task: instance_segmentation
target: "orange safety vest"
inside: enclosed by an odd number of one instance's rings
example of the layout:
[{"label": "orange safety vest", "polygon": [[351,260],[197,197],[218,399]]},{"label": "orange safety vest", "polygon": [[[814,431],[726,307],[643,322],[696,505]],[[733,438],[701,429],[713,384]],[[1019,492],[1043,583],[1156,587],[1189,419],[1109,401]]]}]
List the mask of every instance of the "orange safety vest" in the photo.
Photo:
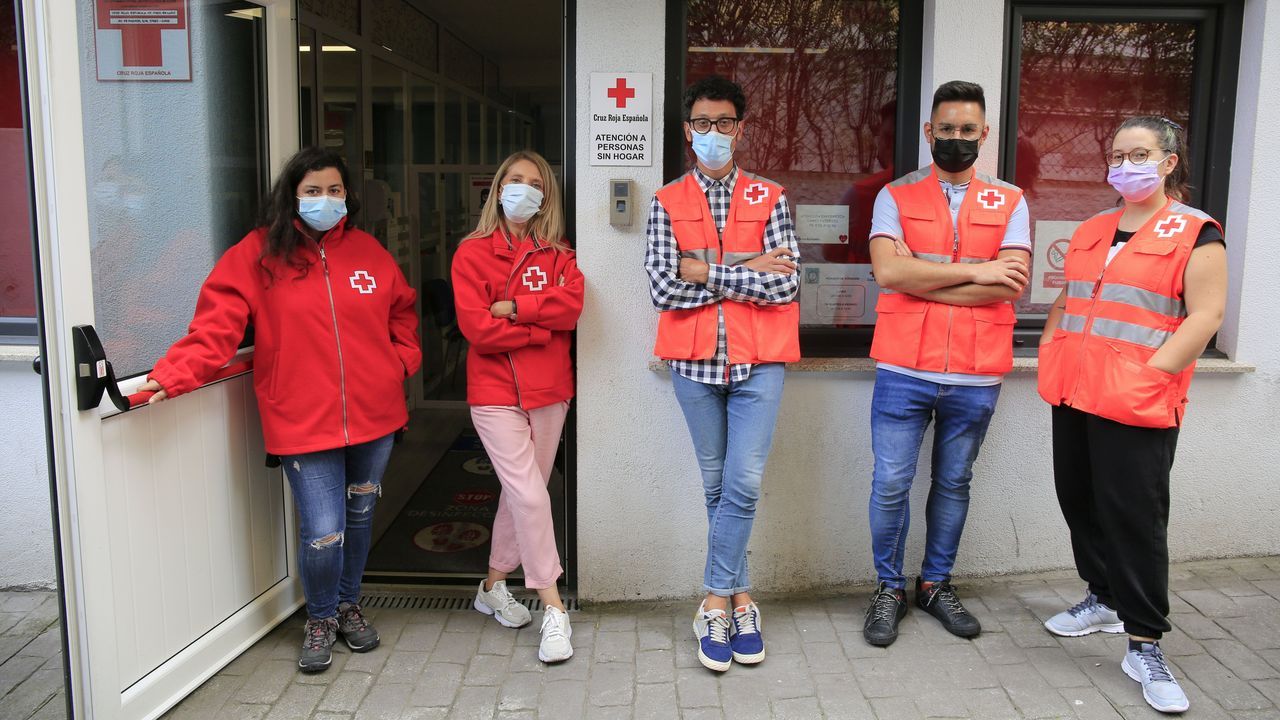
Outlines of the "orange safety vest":
[{"label": "orange safety vest", "polygon": [[[1012,302],[1003,301],[970,308],[935,302],[887,289],[881,289],[870,357],[883,362],[923,371],[995,375],[1007,372],[1012,368],[1012,334],[1016,318]],[[1022,198],[1022,191],[1014,185],[975,172],[957,215],[958,227],[953,226],[949,205],[932,165],[901,177],[887,186],[898,207],[904,242],[917,259],[942,263],[984,263],[997,258],[1010,217]]]},{"label": "orange safety vest", "polygon": [[[725,299],[720,302],[694,308],[663,311],[660,315],[654,354],[663,359],[700,360],[713,358],[716,349],[718,329],[718,306],[723,309],[730,365],[799,361],[799,305],[795,302],[781,305],[761,304]],[[731,198],[728,216],[722,233],[718,233],[705,193],[692,172],[662,188],[655,194],[668,215],[681,257],[695,258],[708,263],[740,264],[764,253],[764,229],[783,188],[768,180],[740,171]]]},{"label": "orange safety vest", "polygon": [[1106,210],[1081,224],[1071,238],[1065,263],[1066,309],[1050,341],[1039,349],[1038,393],[1051,405],[1063,405],[1132,426],[1162,428],[1180,426],[1195,363],[1178,374],[1170,374],[1146,364],[1148,359],[1172,336],[1187,315],[1183,297],[1183,274],[1203,224],[1220,225],[1205,213],[1169,199],[1164,208],[1142,226],[1108,264],[1107,258],[1123,209]]}]

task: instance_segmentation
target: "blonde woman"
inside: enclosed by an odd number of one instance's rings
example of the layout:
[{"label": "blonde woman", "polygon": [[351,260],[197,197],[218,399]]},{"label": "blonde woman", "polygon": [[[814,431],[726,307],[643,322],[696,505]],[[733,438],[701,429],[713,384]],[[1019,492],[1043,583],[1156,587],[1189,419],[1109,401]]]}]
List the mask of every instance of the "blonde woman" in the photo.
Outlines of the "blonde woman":
[{"label": "blonde woman", "polygon": [[467,362],[468,396],[473,422],[503,488],[492,533],[488,578],[479,586],[474,607],[508,627],[520,627],[532,621],[529,611],[514,599],[505,584],[509,573],[523,566],[525,586],[536,590],[544,606],[539,659],[546,663],[567,660],[572,654],[570,623],[556,585],[562,572],[554,534],[550,498],[546,489],[574,385],[570,355],[571,335],[583,307],[584,279],[566,242],[560,192],[547,161],[535,152],[520,151],[505,159],[496,174],[477,227],[459,247],[451,265],[458,324],[470,344]]}]

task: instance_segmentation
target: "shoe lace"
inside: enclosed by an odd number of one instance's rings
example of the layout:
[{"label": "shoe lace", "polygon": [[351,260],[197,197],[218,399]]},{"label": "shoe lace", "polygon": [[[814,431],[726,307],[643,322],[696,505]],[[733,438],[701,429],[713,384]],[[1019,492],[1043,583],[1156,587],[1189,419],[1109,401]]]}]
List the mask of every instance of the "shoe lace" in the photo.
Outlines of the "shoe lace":
[{"label": "shoe lace", "polygon": [[896,614],[898,599],[895,593],[890,589],[886,587],[878,590],[873,597],[872,604],[873,621],[892,621]]},{"label": "shoe lace", "polygon": [[564,625],[557,617],[559,613],[553,613],[549,611],[544,613],[544,618],[541,631],[544,639],[556,639],[565,638]]},{"label": "shoe lace", "polygon": [[709,635],[712,642],[718,644],[728,644],[729,640],[730,626],[729,620],[723,615],[718,615],[710,618],[709,617],[708,628]]},{"label": "shoe lace", "polygon": [[1072,617],[1078,617],[1084,613],[1093,611],[1097,607],[1098,603],[1097,596],[1090,592],[1086,596],[1082,601],[1071,607],[1068,611]]},{"label": "shoe lace", "polygon": [[321,649],[330,644],[330,635],[332,631],[332,626],[336,621],[330,618],[320,620],[308,620],[306,624],[304,646],[308,649]]},{"label": "shoe lace", "polygon": [[751,634],[760,632],[757,625],[757,613],[751,610],[744,612],[735,612],[734,617],[734,622],[737,634]]},{"label": "shoe lace", "polygon": [[950,614],[968,614],[966,609],[964,608],[953,587],[950,583],[942,582],[937,585],[932,597],[930,603],[936,602],[941,604]]},{"label": "shoe lace", "polygon": [[1175,682],[1173,677],[1161,650],[1158,645],[1145,645],[1137,653],[1147,670],[1151,682]]},{"label": "shoe lace", "polygon": [[504,612],[521,603],[515,599],[513,595],[505,585],[499,586],[495,584],[494,588],[489,592],[497,594],[502,607],[494,608]]},{"label": "shoe lace", "polygon": [[345,623],[354,630],[362,631],[368,628],[368,624],[362,613],[361,609],[357,604],[352,603],[343,611],[342,616]]}]

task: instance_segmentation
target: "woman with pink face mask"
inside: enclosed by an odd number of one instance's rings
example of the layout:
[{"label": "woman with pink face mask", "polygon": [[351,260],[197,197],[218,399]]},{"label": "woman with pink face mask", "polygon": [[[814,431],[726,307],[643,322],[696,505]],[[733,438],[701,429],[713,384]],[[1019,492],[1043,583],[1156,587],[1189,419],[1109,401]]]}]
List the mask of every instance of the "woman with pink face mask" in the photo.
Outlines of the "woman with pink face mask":
[{"label": "woman with pink face mask", "polygon": [[1133,117],[1121,123],[1105,156],[1109,180],[1124,202],[1082,223],[1072,236],[1065,263],[1066,286],[1050,310],[1040,344],[1038,385],[1041,396],[1052,405],[1053,453],[1056,491],[1070,534],[1077,570],[1088,586],[1083,601],[1045,621],[1050,633],[1072,637],[1101,632],[1129,634],[1128,648],[1120,667],[1141,686],[1145,701],[1161,712],[1185,712],[1189,702],[1169,668],[1158,642],[1169,626],[1167,529],[1171,467],[1195,362],[1219,328],[1225,308],[1227,280],[1226,248],[1220,224],[1203,212],[1184,204],[1188,193],[1185,134],[1180,126],[1164,117]]}]

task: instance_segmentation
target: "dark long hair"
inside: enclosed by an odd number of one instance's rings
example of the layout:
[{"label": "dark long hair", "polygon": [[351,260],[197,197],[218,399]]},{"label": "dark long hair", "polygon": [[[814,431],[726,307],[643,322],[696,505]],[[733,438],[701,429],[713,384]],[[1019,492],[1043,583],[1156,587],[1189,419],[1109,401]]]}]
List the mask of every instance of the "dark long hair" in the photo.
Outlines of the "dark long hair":
[{"label": "dark long hair", "polygon": [[293,224],[297,214],[297,187],[309,172],[333,168],[338,170],[347,193],[346,203],[347,207],[346,227],[355,227],[354,217],[361,207],[350,182],[348,169],[344,159],[338,154],[314,146],[302,149],[289,159],[262,205],[259,226],[267,228],[267,240],[259,260],[260,264],[269,276],[275,277],[267,261],[272,259],[298,271],[300,275],[305,275],[311,263],[297,254],[296,249],[307,239]]},{"label": "dark long hair", "polygon": [[1180,202],[1189,201],[1190,185],[1190,169],[1187,151],[1185,131],[1182,126],[1167,118],[1158,116],[1137,116],[1126,119],[1116,130],[1113,137],[1121,131],[1130,128],[1141,128],[1151,131],[1156,138],[1160,149],[1169,154],[1175,154],[1179,157],[1177,164],[1165,180],[1164,190],[1165,194]]}]

